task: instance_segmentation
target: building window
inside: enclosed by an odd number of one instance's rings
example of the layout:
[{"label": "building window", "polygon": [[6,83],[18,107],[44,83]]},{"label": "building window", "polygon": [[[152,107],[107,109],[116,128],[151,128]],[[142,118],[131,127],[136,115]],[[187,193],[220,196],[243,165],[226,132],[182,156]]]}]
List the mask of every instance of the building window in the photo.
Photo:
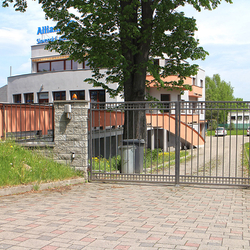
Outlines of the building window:
[{"label": "building window", "polygon": [[201,114],[204,114],[204,104],[202,102],[200,105],[201,110]]},{"label": "building window", "polygon": [[49,92],[41,92],[43,93],[38,93],[38,103],[48,103],[49,102],[48,93]]},{"label": "building window", "polygon": [[237,116],[238,121],[242,121],[242,116],[240,115],[241,116]]},{"label": "building window", "polygon": [[90,69],[90,67],[88,63],[88,60],[87,60],[83,62],[83,68],[86,69]]},{"label": "building window", "polygon": [[66,60],[65,63],[65,70],[71,70],[72,68],[72,60]]},{"label": "building window", "polygon": [[[105,102],[105,91],[103,90],[90,90],[90,102],[95,103],[101,102]],[[100,105],[96,105],[97,108],[104,108],[104,105],[98,106]]]},{"label": "building window", "polygon": [[236,120],[236,117],[235,116],[231,116],[231,120],[234,121]]},{"label": "building window", "polygon": [[[38,62],[37,66],[38,72],[51,71],[56,71],[73,70],[77,70],[78,68],[78,62],[77,62],[73,60],[56,60],[56,61]],[[82,65],[82,68],[84,68],[84,62]]]},{"label": "building window", "polygon": [[54,101],[59,100],[66,100],[66,92],[64,91],[59,91],[57,92],[53,92],[53,99]]},{"label": "building window", "polygon": [[197,105],[196,101],[195,103],[194,101],[192,104],[192,112],[195,113],[196,113]]},{"label": "building window", "polygon": [[78,90],[80,91],[76,90],[78,91],[70,91],[70,96],[72,101],[73,99],[73,95],[76,95],[77,100],[85,100],[85,90]]},{"label": "building window", "polygon": [[50,71],[50,62],[40,62],[42,63],[38,63],[38,72],[49,71]]},{"label": "building window", "polygon": [[159,59],[154,59],[154,65],[158,65],[159,67]]},{"label": "building window", "polygon": [[77,62],[72,60],[72,70],[77,70],[78,63]]},{"label": "building window", "polygon": [[192,78],[192,85],[196,86],[196,78]]},{"label": "building window", "polygon": [[200,83],[200,87],[203,88],[203,80],[201,78]]},{"label": "building window", "polygon": [[65,62],[63,61],[52,61],[51,64],[51,71],[63,71],[65,66],[64,65]]},{"label": "building window", "polygon": [[186,113],[186,109],[185,108],[186,104],[184,100],[181,100],[180,106],[181,110],[181,113]]},{"label": "building window", "polygon": [[34,103],[34,94],[32,93],[25,93],[24,96],[24,102],[27,103]]},{"label": "building window", "polygon": [[245,121],[248,121],[249,119],[249,115],[245,115],[244,118]]},{"label": "building window", "polygon": [[[165,102],[169,102],[170,100],[170,94],[161,94],[161,101]],[[163,112],[168,113],[170,112],[170,103],[164,103],[163,105],[164,109]]]},{"label": "building window", "polygon": [[13,102],[16,103],[21,103],[21,94],[15,94],[17,95],[13,95]]}]

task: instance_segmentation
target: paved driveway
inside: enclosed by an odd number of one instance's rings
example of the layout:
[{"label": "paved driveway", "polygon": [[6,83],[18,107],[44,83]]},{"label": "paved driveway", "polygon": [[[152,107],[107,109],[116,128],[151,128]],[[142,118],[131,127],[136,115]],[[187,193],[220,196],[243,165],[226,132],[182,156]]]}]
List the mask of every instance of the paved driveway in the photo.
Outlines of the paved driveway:
[{"label": "paved driveway", "polygon": [[246,169],[242,163],[243,161],[243,145],[247,142],[249,142],[249,137],[243,136],[232,136],[228,135],[224,137],[207,136],[206,139],[205,146],[195,149],[189,151],[189,156],[192,156],[186,161],[182,162],[180,170],[181,174],[191,175],[195,175],[199,172],[199,175],[213,176],[226,177],[247,177],[248,175]]},{"label": "paved driveway", "polygon": [[88,183],[64,188],[59,190],[30,193],[19,195],[0,197],[0,249],[22,250],[35,249],[41,249],[45,250],[60,249],[131,249],[197,249],[201,250],[206,249],[226,250],[237,249],[250,249],[250,190],[246,189],[233,188],[185,187],[146,185],[127,185],[96,183]]}]

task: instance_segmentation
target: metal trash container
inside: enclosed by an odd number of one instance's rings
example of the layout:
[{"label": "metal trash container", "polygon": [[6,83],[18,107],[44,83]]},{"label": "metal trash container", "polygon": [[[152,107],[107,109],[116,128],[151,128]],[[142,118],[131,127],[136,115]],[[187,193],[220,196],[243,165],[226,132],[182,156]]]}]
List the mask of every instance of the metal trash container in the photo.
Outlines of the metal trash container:
[{"label": "metal trash container", "polygon": [[127,140],[123,140],[123,145],[129,146],[131,145],[135,146],[135,168],[134,172],[137,173],[142,173],[143,171],[143,162],[144,154],[145,140],[143,139],[125,139]]},{"label": "metal trash container", "polygon": [[132,174],[134,173],[135,165],[135,151],[136,147],[133,145],[129,145],[125,146],[120,146],[119,149],[121,152],[121,173],[128,174]]}]

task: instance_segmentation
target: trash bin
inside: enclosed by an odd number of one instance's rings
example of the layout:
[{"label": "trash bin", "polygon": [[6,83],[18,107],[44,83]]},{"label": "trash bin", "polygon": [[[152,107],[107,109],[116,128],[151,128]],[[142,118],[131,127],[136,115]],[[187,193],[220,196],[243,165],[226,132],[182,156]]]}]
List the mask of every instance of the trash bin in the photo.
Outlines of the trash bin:
[{"label": "trash bin", "polygon": [[125,146],[120,146],[119,149],[121,152],[121,173],[129,174],[133,174],[134,173],[135,165],[135,151],[136,147],[133,145],[129,145]]},{"label": "trash bin", "polygon": [[137,173],[142,173],[143,171],[143,162],[144,152],[145,140],[143,139],[125,139],[127,140],[123,140],[123,145],[129,146],[131,145],[135,146],[135,166],[134,172]]}]

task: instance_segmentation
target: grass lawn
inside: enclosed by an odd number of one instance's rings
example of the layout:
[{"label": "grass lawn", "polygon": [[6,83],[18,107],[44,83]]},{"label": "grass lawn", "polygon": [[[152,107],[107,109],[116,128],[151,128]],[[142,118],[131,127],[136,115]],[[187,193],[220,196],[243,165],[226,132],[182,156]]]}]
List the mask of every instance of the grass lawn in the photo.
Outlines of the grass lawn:
[{"label": "grass lawn", "polygon": [[[143,168],[153,168],[163,167],[164,165],[169,167],[174,161],[175,159],[175,152],[164,152],[160,149],[155,149],[151,151],[150,149],[145,150],[147,151],[144,150],[143,164]],[[92,170],[95,172],[119,172],[121,168],[121,156],[117,154],[117,157],[113,157],[110,159],[106,159],[102,157],[93,157],[92,160]],[[180,154],[180,158],[183,158],[184,156],[188,156],[188,152],[186,151],[181,151]]]},{"label": "grass lawn", "polygon": [[[244,132],[244,135],[247,135],[247,131],[245,130],[227,130],[227,135],[231,135],[229,134],[234,135],[243,135]],[[207,136],[211,136],[209,135],[215,136],[215,131],[213,130],[214,131],[208,130],[207,131]]]},{"label": "grass lawn", "polygon": [[81,173],[74,171],[71,167],[57,163],[51,159],[45,157],[38,153],[34,151],[29,150],[22,147],[12,141],[7,141],[3,142],[0,142],[0,172],[1,170],[0,179],[0,187],[11,186],[23,184],[38,184],[42,182],[47,182],[68,179],[79,176],[81,176]]},{"label": "grass lawn", "polygon": [[248,169],[249,166],[249,153],[250,155],[249,147],[249,143],[250,142],[244,144],[244,166],[247,166]]}]

